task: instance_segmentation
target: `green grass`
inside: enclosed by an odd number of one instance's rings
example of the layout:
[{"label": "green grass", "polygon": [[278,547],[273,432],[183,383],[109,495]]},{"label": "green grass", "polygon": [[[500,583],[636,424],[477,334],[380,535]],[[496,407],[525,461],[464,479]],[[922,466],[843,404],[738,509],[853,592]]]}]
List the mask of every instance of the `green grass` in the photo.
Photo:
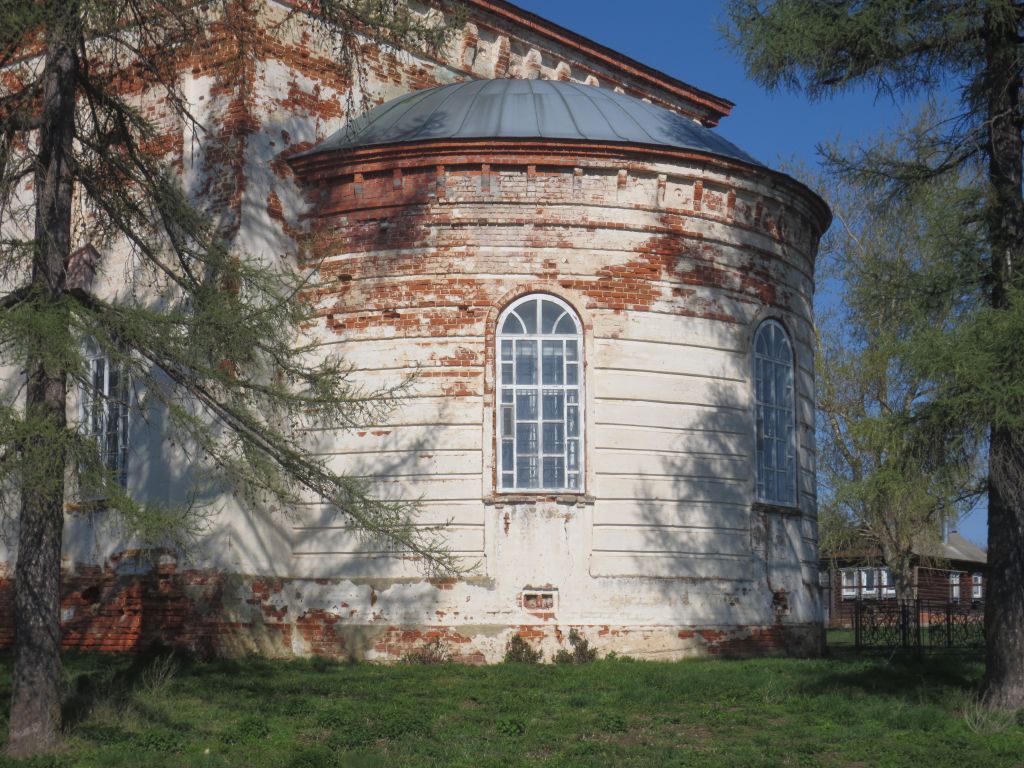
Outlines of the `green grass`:
[{"label": "green grass", "polygon": [[[453,665],[387,667],[316,660],[157,661],[82,654],[66,657],[68,734],[64,751],[52,758],[10,764],[44,766],[203,766],[310,768],[342,766],[717,766],[918,766],[922,768],[1024,766],[1024,728],[1019,718],[995,716],[973,704],[982,665],[975,656],[900,659],[843,657],[818,660],[687,661],[676,663],[648,663],[619,659],[578,666],[500,665],[482,668]],[[10,656],[0,682],[0,702],[8,702]]]}]

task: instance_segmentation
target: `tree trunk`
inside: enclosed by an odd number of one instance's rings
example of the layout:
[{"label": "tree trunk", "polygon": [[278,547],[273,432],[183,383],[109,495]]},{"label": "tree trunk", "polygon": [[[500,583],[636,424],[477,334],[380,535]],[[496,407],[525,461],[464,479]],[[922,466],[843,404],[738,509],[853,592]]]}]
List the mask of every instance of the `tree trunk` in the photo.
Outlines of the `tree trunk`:
[{"label": "tree trunk", "polygon": [[[15,577],[15,645],[8,750],[13,755],[33,754],[53,748],[59,740],[61,697],[60,618],[60,572],[65,486],[66,372],[47,353],[65,346],[66,338],[45,337],[46,331],[39,331],[26,361],[26,391],[25,414],[31,435],[22,446],[22,492]],[[50,319],[61,317],[61,303],[65,289],[65,264],[70,251],[73,174],[71,164],[77,74],[77,3],[54,0],[48,3],[49,23],[42,88],[42,114],[34,189],[36,212],[32,279],[33,299]],[[54,333],[52,324],[43,321],[40,325]]]},{"label": "tree trunk", "polygon": [[[988,495],[988,584],[985,615],[986,647],[985,699],[991,706],[1009,709],[1024,709],[1024,434],[1006,425],[994,424],[990,432]],[[988,173],[993,195],[988,218],[993,265],[991,301],[995,309],[1006,309],[1011,288],[1020,287],[1021,263],[1024,253],[1024,199],[1022,195],[1022,132],[1024,128],[1020,100],[1021,68],[1018,58],[1018,19],[1001,16],[990,10],[986,14],[986,53],[984,83],[987,105]]]}]

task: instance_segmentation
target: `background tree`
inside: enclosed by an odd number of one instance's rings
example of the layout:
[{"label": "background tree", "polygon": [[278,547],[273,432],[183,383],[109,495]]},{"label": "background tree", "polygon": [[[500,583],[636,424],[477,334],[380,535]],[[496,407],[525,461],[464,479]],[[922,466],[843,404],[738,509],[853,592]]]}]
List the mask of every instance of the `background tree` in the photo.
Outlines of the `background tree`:
[{"label": "background tree", "polygon": [[[374,421],[396,391],[363,392],[350,384],[341,361],[312,353],[301,337],[314,309],[300,298],[309,276],[298,273],[295,262],[269,265],[232,247],[232,225],[205,217],[183,190],[176,157],[164,147],[179,145],[184,126],[210,142],[192,115],[178,75],[207,50],[229,51],[220,70],[221,88],[244,88],[261,4],[256,0],[3,0],[0,4],[0,281],[0,364],[18,366],[21,385],[0,404],[0,478],[5,513],[17,515],[16,634],[8,751],[18,755],[51,748],[59,737],[61,684],[59,586],[65,499],[76,485],[120,514],[123,525],[143,543],[182,546],[203,522],[197,509],[174,510],[128,496],[101,456],[98,444],[68,420],[70,390],[90,386],[82,345],[87,341],[126,374],[148,401],[163,409],[173,430],[223,487],[247,493],[247,499],[284,508],[309,494],[333,504],[363,531],[380,536],[445,571],[456,567],[434,533],[416,528],[407,505],[374,500],[362,483],[332,471],[302,444],[307,428],[342,428]],[[398,0],[319,0],[300,22],[313,26],[349,80],[358,80],[361,35],[410,49],[436,46],[448,30],[423,23]],[[125,252],[130,279],[113,299],[87,293],[70,278],[72,251],[89,242],[102,252]],[[145,95],[165,100],[176,123],[171,128],[151,122],[138,106]]]},{"label": "background tree", "polygon": [[922,185],[893,204],[880,204],[874,190],[833,179],[811,184],[825,191],[837,224],[823,241],[818,260],[818,276],[823,295],[817,303],[818,350],[817,361],[819,532],[823,553],[875,553],[891,571],[898,600],[913,599],[915,555],[940,541],[942,526],[970,507],[981,494],[977,431],[959,430],[954,434],[934,434],[934,423],[917,417],[935,393],[936,384],[916,362],[916,346],[923,331],[949,327],[966,310],[958,282],[948,274],[952,264],[975,260],[984,250],[977,218],[978,190],[970,175],[957,185],[946,179]]},{"label": "background tree", "polygon": [[973,272],[959,275],[964,293],[977,297],[977,311],[960,318],[955,332],[931,335],[934,349],[917,357],[942,385],[928,414],[934,425],[946,422],[946,429],[981,424],[988,428],[989,585],[986,604],[986,669],[983,695],[993,707],[1024,708],[1024,399],[1019,374],[1024,369],[1020,330],[1024,327],[1021,293],[1024,288],[1024,199],[1022,195],[1022,156],[1024,117],[1021,106],[1023,4],[1010,0],[869,0],[730,0],[728,37],[745,62],[749,75],[770,89],[792,88],[819,99],[849,88],[874,87],[880,95],[904,100],[955,82],[961,88],[960,112],[910,137],[900,155],[868,147],[847,158],[831,157],[832,166],[898,200],[922,184],[950,174],[955,179],[965,164],[976,163],[984,168],[987,182],[982,202],[986,247]]}]

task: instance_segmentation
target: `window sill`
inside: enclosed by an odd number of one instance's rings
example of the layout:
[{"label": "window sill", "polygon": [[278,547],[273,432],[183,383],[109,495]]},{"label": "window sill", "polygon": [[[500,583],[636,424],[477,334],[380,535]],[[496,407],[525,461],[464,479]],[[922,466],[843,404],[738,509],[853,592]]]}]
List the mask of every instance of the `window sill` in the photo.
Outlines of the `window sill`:
[{"label": "window sill", "polygon": [[797,515],[801,514],[801,509],[797,506],[791,506],[757,501],[752,504],[752,511],[760,513],[769,513],[785,515]]},{"label": "window sill", "polygon": [[541,492],[536,493],[520,492],[507,492],[495,493],[483,498],[484,505],[500,507],[506,505],[527,505],[545,503],[551,503],[569,506],[586,506],[593,505],[596,501],[595,497],[583,493],[553,492]]}]

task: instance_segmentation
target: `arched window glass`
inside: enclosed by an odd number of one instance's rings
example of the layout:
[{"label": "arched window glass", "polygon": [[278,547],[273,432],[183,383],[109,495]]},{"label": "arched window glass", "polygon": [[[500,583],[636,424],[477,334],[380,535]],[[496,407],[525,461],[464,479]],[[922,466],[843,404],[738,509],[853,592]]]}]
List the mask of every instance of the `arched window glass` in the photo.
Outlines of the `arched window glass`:
[{"label": "arched window glass", "polygon": [[86,343],[87,381],[81,386],[82,423],[83,431],[98,443],[103,466],[114,475],[118,483],[124,488],[127,477],[127,457],[129,382],[127,373],[117,362],[112,360],[91,341]]},{"label": "arched window glass", "polygon": [[500,490],[581,490],[583,466],[582,349],[582,327],[575,313],[565,302],[549,295],[528,295],[514,302],[499,318],[497,339],[498,451],[498,482]]},{"label": "arched window glass", "polygon": [[756,493],[758,501],[796,507],[795,416],[795,397],[792,347],[782,324],[768,319],[758,327],[754,339],[754,364],[756,443]]}]

